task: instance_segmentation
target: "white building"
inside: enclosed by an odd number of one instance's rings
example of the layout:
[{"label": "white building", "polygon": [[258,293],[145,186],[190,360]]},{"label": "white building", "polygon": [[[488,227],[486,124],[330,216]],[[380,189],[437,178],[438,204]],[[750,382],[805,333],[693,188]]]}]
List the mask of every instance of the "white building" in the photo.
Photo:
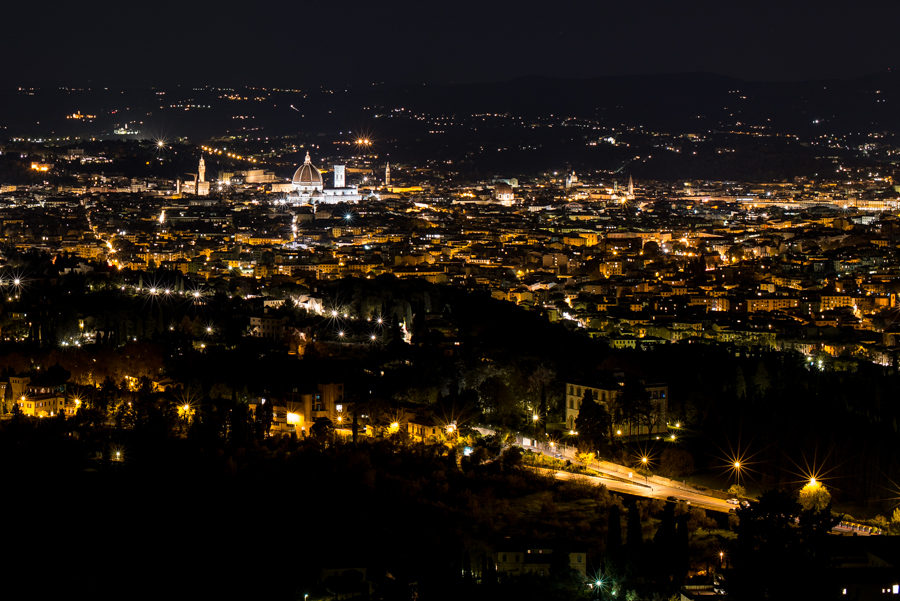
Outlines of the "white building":
[{"label": "white building", "polygon": [[288,202],[299,205],[308,204],[334,204],[344,202],[356,203],[362,198],[356,186],[347,186],[345,180],[345,168],[342,164],[335,166],[334,173],[335,177],[334,186],[330,188],[325,188],[321,171],[312,164],[310,156],[307,151],[305,162],[296,170],[291,183],[294,190],[288,194]]}]

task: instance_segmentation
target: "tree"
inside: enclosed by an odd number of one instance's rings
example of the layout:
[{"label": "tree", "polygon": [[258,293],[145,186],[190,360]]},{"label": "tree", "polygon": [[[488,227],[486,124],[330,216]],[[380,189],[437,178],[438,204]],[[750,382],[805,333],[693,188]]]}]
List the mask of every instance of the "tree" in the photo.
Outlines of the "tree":
[{"label": "tree", "polygon": [[316,420],[310,429],[311,433],[318,438],[323,438],[333,431],[333,423],[328,417],[321,417],[316,419]]},{"label": "tree", "polygon": [[727,490],[728,494],[738,498],[746,497],[746,489],[742,486],[738,484],[734,484]]},{"label": "tree", "polygon": [[510,446],[501,453],[499,460],[504,472],[512,471],[519,468],[523,465],[523,457],[521,449],[515,446]]},{"label": "tree", "polygon": [[622,536],[621,511],[618,504],[614,504],[610,508],[608,516],[608,522],[605,545],[605,560],[607,568],[612,570],[617,573],[621,573],[622,569]]},{"label": "tree", "polygon": [[598,449],[606,444],[609,430],[609,415],[606,409],[602,404],[595,402],[592,390],[588,389],[582,400],[578,416],[575,422],[575,427],[579,434],[579,446],[586,450],[594,450]]},{"label": "tree", "polygon": [[[801,514],[801,507],[792,495],[776,490],[768,490],[759,497],[759,502],[738,511],[737,544],[730,556],[734,570],[726,582],[729,594],[737,599],[755,599],[771,598],[782,599],[801,598],[818,599],[831,597],[831,581],[827,578],[830,560],[827,543],[831,529],[838,520],[830,515],[830,511],[806,512],[801,516],[799,529],[795,523],[795,516]],[[760,578],[760,574],[766,574],[766,578]]]},{"label": "tree", "polygon": [[817,482],[808,484],[801,489],[798,500],[801,507],[806,511],[811,511],[820,512],[830,505],[831,501],[831,496],[827,489],[821,484]]},{"label": "tree", "polygon": [[676,559],[682,553],[687,554],[687,549],[682,550],[677,548],[678,539],[676,526],[675,503],[665,503],[659,525],[653,539],[653,555],[655,559],[654,564],[657,570],[656,577],[660,582],[667,583],[671,580],[676,570]]},{"label": "tree", "polygon": [[694,458],[687,450],[671,447],[662,452],[660,474],[666,477],[672,478],[676,478],[692,474],[695,471]]},{"label": "tree", "polygon": [[900,508],[895,508],[893,512],[889,528],[890,528],[890,532],[894,535],[900,534]]},{"label": "tree", "polygon": [[743,374],[743,370],[738,366],[736,373],[735,380],[735,392],[736,396],[740,401],[746,397],[746,382]]},{"label": "tree", "polygon": [[638,426],[646,426],[648,431],[648,440],[651,433],[655,415],[654,407],[647,390],[642,382],[634,378],[628,378],[621,391],[619,401],[623,417],[628,423],[637,422]]},{"label": "tree", "polygon": [[559,580],[563,580],[571,576],[572,569],[570,564],[569,549],[564,543],[559,543],[553,550],[551,554],[549,570],[551,577]]},{"label": "tree", "polygon": [[271,427],[274,417],[274,404],[263,401],[257,408],[256,414],[257,430],[257,438],[265,438]]},{"label": "tree", "polygon": [[754,378],[754,384],[757,394],[761,396],[764,396],[768,390],[771,384],[768,372],[763,361],[760,361],[757,368]]},{"label": "tree", "polygon": [[626,554],[627,558],[626,569],[626,576],[633,577],[639,572],[640,568],[643,551],[643,533],[639,510],[635,501],[628,509],[626,536]]},{"label": "tree", "polygon": [[593,462],[595,458],[595,454],[592,452],[586,452],[582,453],[576,453],[576,459],[587,466],[590,466]]}]

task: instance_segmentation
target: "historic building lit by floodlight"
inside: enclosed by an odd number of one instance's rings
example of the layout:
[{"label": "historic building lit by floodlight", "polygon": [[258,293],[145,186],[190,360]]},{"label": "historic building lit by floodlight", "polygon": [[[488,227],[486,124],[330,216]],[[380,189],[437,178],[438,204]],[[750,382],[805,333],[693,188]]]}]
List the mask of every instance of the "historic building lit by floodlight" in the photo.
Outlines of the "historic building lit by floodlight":
[{"label": "historic building lit by floodlight", "polygon": [[295,204],[334,204],[344,202],[356,203],[362,198],[356,185],[346,185],[345,176],[345,165],[334,165],[334,185],[330,188],[324,187],[324,179],[320,170],[312,164],[310,156],[307,151],[305,162],[296,171],[292,179],[293,191],[288,194],[288,202]]}]

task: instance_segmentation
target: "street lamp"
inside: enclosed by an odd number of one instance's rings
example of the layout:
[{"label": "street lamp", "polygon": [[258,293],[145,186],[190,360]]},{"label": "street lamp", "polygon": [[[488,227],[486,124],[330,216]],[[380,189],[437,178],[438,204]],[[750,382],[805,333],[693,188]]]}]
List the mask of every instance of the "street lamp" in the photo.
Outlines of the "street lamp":
[{"label": "street lamp", "polygon": [[[343,421],[343,417],[344,416],[340,415],[337,418],[338,426],[339,428],[341,424],[342,426]],[[333,428],[333,445],[335,444],[336,440],[336,434],[337,428]]]}]

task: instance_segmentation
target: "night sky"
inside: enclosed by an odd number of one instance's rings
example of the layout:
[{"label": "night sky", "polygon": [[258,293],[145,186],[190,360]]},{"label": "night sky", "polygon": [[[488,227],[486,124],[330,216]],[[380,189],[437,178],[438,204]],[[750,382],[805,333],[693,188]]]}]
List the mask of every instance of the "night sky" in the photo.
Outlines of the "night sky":
[{"label": "night sky", "polygon": [[296,87],[340,84],[495,81],[526,75],[573,77],[706,71],[753,80],[848,78],[899,67],[896,31],[900,18],[900,0],[829,1],[825,0],[684,1],[634,0],[625,2],[560,0],[541,2],[501,0],[460,0],[455,2],[371,1],[311,2],[274,0],[197,2],[192,0],[122,1],[99,0],[26,2],[15,0],[2,6],[4,28],[0,43],[3,59],[3,85],[137,86],[182,84],[253,85]]}]

